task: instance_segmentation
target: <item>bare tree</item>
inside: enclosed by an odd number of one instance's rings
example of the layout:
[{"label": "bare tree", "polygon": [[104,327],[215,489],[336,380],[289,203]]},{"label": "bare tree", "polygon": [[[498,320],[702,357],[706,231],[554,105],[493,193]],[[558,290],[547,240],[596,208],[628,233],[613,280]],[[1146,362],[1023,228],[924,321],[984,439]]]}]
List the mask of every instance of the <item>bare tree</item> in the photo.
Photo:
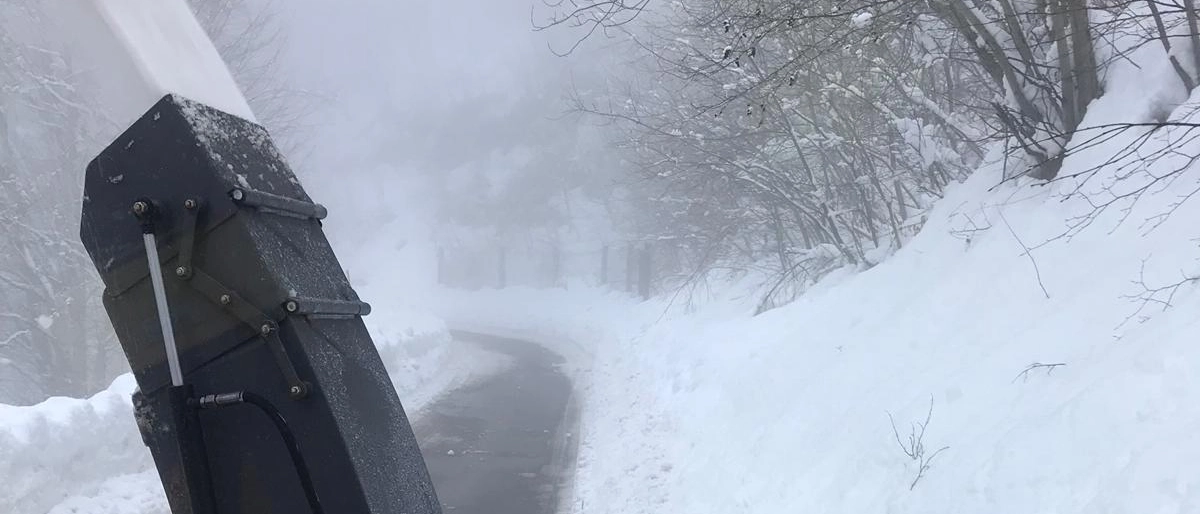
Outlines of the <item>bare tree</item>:
[{"label": "bare tree", "polygon": [[[1173,56],[1182,52],[1167,39],[1178,36],[1196,17],[1187,8],[1157,1],[1150,14],[1132,7],[1132,1],[1068,0],[876,0],[793,2],[778,0],[705,0],[683,3],[613,2],[546,4],[556,15],[537,28],[570,28],[586,36],[609,35],[629,62],[610,89],[578,91],[570,95],[573,108],[624,130],[620,146],[638,166],[641,208],[650,210],[640,231],[677,241],[690,251],[694,277],[704,277],[704,269],[761,268],[772,274],[762,306],[780,303],[830,266],[813,266],[809,259],[819,248],[832,248],[844,264],[869,266],[920,228],[923,213],[948,184],[962,178],[982,163],[986,148],[1001,144],[1008,152],[1006,178],[1058,179],[1064,157],[1134,130],[1154,131],[1170,124],[1158,119],[1148,128],[1139,119],[1119,127],[1082,127],[1090,103],[1101,95],[1106,62],[1099,61],[1096,45],[1115,37],[1161,45]],[[1138,138],[1105,165],[1126,165],[1148,139]],[[1099,214],[1111,202],[1135,201],[1145,188],[1097,202]],[[1173,59],[1184,87],[1193,88],[1195,73]],[[1183,147],[1179,140],[1155,151],[1174,152]]]},{"label": "bare tree", "polygon": [[924,440],[926,431],[932,418],[933,400],[931,395],[929,408],[926,418],[922,421],[910,422],[910,430],[906,438],[902,439],[894,420],[889,411],[888,415],[896,442],[906,457],[916,464],[917,468],[913,479],[910,484],[910,490],[914,489],[917,484],[929,470],[935,458],[944,451],[949,449],[948,445],[941,447],[934,451],[929,452]]}]

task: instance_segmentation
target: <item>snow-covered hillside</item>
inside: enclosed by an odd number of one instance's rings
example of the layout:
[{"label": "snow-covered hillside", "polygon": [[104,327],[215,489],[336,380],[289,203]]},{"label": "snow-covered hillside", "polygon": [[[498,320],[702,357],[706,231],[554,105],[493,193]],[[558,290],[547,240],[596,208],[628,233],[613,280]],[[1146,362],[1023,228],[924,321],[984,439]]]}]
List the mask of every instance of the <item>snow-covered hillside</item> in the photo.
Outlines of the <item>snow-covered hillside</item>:
[{"label": "snow-covered hillside", "polygon": [[[1135,201],[1121,200],[1099,213],[1095,207],[1191,163],[1183,154],[1146,159],[1170,143],[1194,153],[1188,127],[1160,128],[1140,150],[1102,168],[1096,176],[1038,186],[1027,182],[1001,184],[999,155],[938,202],[920,234],[892,257],[868,271],[835,273],[792,304],[752,317],[756,297],[734,284],[704,302],[664,299],[637,304],[621,295],[588,290],[518,290],[447,294],[440,312],[454,323],[500,328],[553,341],[566,337],[586,349],[581,381],[584,429],[573,513],[908,512],[1194,512],[1200,505],[1200,438],[1193,428],[1200,422],[1197,337],[1200,201],[1184,201],[1197,191],[1199,174],[1192,169],[1157,182]],[[1110,71],[1106,95],[1092,104],[1086,125],[1146,121],[1166,111],[1173,121],[1192,122],[1198,96],[1181,106],[1157,48],[1144,47]],[[1063,177],[1101,164],[1148,129],[1136,129],[1065,159]]]}]

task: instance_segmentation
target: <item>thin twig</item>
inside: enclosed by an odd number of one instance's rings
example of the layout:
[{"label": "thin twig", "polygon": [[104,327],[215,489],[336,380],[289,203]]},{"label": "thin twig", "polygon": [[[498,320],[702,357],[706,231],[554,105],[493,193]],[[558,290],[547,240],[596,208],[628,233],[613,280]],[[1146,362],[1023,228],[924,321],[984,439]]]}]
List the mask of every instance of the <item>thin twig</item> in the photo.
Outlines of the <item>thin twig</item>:
[{"label": "thin twig", "polygon": [[998,209],[997,211],[1010,233],[1022,248],[1025,254],[1029,259],[1034,269],[1036,278],[1039,286],[1045,297],[1049,300],[1050,296],[1043,283],[1039,267],[1031,252],[1030,248],[1026,246],[1009,223],[1004,215],[1003,211]]},{"label": "thin twig", "polygon": [[924,439],[926,430],[931,421],[934,400],[931,394],[930,401],[930,406],[924,422],[914,422],[910,424],[910,433],[907,437],[907,443],[902,439],[896,426],[894,418],[891,413],[887,412],[896,442],[906,456],[917,463],[917,472],[910,485],[910,492],[930,468],[933,460],[941,453],[949,448],[949,446],[943,446],[931,454],[926,454]]},{"label": "thin twig", "polygon": [[1021,379],[1024,381],[1028,379],[1028,374],[1035,369],[1046,369],[1046,374],[1049,376],[1056,367],[1066,366],[1066,363],[1042,363],[1036,362],[1029,365],[1018,374],[1010,383],[1015,383],[1017,379]]}]

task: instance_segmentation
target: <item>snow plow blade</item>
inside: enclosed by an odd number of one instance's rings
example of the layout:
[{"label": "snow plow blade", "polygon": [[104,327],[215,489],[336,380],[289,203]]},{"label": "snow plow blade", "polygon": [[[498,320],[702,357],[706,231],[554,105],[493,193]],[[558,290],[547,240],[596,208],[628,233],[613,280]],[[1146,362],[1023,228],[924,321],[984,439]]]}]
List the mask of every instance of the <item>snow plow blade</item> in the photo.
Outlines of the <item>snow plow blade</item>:
[{"label": "snow plow blade", "polygon": [[326,210],[308,197],[261,125],[170,94],[157,103],[88,165],[80,236],[105,285],[104,304],[140,388],[135,397],[137,423],[154,459],[174,514],[287,513],[324,512],[342,514],[436,514],[442,512],[404,410],[361,318],[371,311],[351,287],[320,226]]}]

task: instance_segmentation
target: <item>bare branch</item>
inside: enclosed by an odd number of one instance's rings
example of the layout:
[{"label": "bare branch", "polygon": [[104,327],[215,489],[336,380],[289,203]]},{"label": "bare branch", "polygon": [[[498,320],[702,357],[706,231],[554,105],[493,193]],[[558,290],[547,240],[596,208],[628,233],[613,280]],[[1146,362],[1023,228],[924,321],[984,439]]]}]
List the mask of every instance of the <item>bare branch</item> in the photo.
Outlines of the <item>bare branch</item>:
[{"label": "bare branch", "polygon": [[1038,284],[1045,297],[1049,300],[1050,296],[1043,283],[1039,267],[1033,256],[1030,248],[1026,246],[1011,226],[1005,216],[1002,210],[997,211],[1009,232],[1018,243],[1023,250],[1023,255],[1028,257],[1033,267]]},{"label": "bare branch", "polygon": [[944,446],[931,453],[927,453],[924,439],[926,430],[932,419],[933,399],[931,395],[929,408],[926,417],[923,421],[911,423],[907,440],[902,440],[894,419],[890,412],[887,413],[896,442],[906,456],[917,464],[916,474],[910,484],[910,490],[914,489],[917,484],[930,468],[933,461],[938,455],[950,447]]},{"label": "bare branch", "polygon": [[1066,366],[1066,363],[1048,363],[1050,364],[1036,362],[1029,365],[1014,377],[1012,381],[1014,384],[1018,378],[1025,382],[1028,378],[1028,374],[1032,371],[1045,368],[1047,376],[1051,374],[1056,367]]}]

